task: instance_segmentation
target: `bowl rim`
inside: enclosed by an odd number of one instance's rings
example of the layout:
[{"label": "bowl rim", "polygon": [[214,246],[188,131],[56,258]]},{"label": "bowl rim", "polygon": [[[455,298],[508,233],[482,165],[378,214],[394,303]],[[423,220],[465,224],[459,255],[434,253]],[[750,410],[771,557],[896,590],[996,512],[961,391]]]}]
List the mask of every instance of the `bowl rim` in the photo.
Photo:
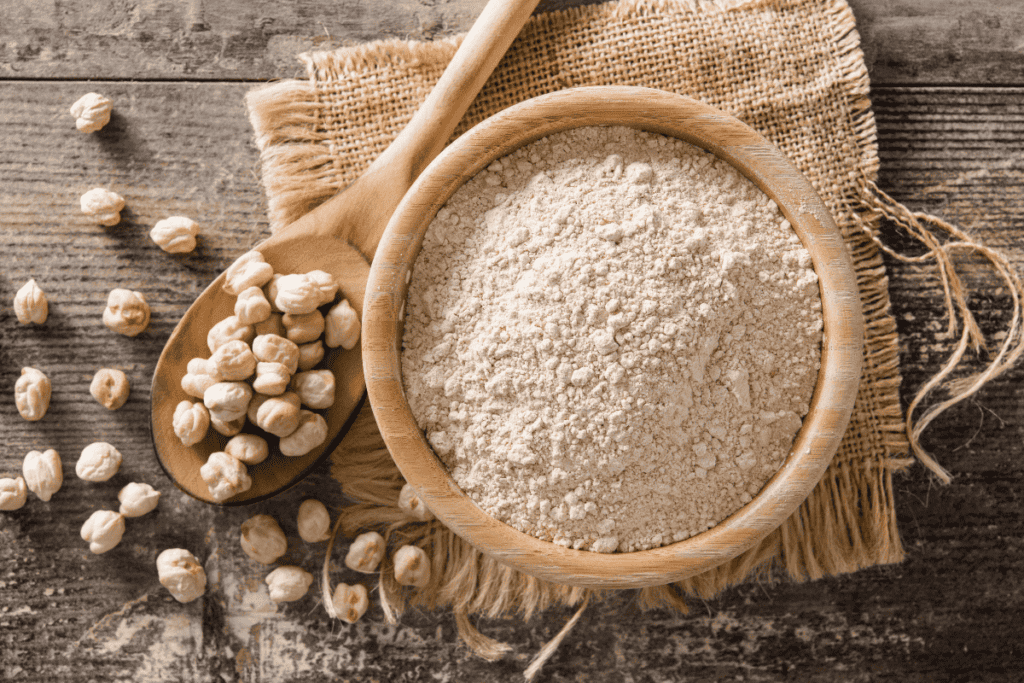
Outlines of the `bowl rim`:
[{"label": "bowl rim", "polygon": [[[782,152],[743,122],[709,105],[683,95],[633,86],[589,86],[559,91],[524,101],[488,118],[458,138],[426,168],[403,199],[384,232],[370,270],[362,331],[363,361],[369,399],[379,430],[399,470],[441,522],[480,551],[531,576],[558,583],[595,588],[633,588],[669,584],[709,570],[743,553],[776,529],[798,508],[821,479],[838,448],[849,421],[859,385],[863,351],[863,316],[854,265],[838,227],[811,184]],[[753,499],[713,528],[684,540],[650,550],[606,554],[566,548],[519,531],[488,515],[464,494],[432,450],[414,420],[401,380],[400,332],[411,269],[425,232],[437,211],[458,187],[493,161],[537,139],[570,128],[601,125],[627,126],[682,139],[729,162],[776,202],[810,252],[819,280],[824,328],[819,374],[810,407],[787,459]]]}]

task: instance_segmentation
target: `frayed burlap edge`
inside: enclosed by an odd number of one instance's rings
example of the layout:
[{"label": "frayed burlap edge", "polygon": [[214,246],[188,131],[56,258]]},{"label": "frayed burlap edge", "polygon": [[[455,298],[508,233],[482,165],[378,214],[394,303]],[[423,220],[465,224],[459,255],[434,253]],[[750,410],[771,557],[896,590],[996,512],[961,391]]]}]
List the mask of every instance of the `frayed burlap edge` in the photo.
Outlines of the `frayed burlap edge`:
[{"label": "frayed burlap edge", "polygon": [[[938,218],[909,211],[876,188],[878,161],[868,82],[852,12],[843,2],[829,3],[837,61],[847,84],[863,175],[836,218],[846,238],[857,270],[866,324],[865,361],[875,380],[860,390],[872,392],[880,458],[853,461],[839,454],[820,484],[792,517],[755,547],[716,569],[674,584],[639,590],[638,601],[643,608],[665,607],[686,613],[688,598],[711,598],[728,587],[753,578],[770,578],[779,571],[798,582],[901,561],[904,556],[895,517],[892,472],[908,466],[907,447],[944,482],[949,476],[919,445],[920,433],[939,413],[971,395],[1018,360],[1024,349],[1021,333],[1022,283],[1005,258]],[[344,509],[337,526],[348,537],[368,529],[381,530],[391,548],[410,543],[426,549],[433,565],[430,583],[420,590],[399,586],[387,561],[381,569],[379,591],[384,615],[393,622],[406,607],[451,608],[460,636],[478,655],[496,660],[510,648],[478,632],[469,617],[531,616],[554,606],[581,606],[565,628],[540,652],[526,674],[531,678],[577,620],[590,598],[601,598],[601,592],[547,583],[515,571],[488,558],[436,521],[421,523],[405,515],[396,503],[404,481],[391,461],[367,406],[332,459],[332,472],[346,495],[359,503]],[[279,229],[341,189],[335,158],[318,127],[321,105],[314,84],[316,63],[305,55],[311,80],[275,83],[250,92],[247,103],[260,151],[272,229]],[[961,343],[939,373],[919,391],[905,417],[899,403],[898,338],[889,308],[888,283],[880,250],[905,261],[934,261],[946,297],[951,333],[962,323]],[[952,256],[957,252],[970,252],[986,258],[1012,294],[1012,320],[996,355],[981,373],[943,385],[964,359],[966,350],[983,348],[983,337],[971,313]],[[431,43],[383,41],[345,52],[331,68],[353,69],[396,61],[445,65],[460,42],[455,38]],[[625,0],[613,6],[571,8],[566,12],[695,11],[771,5],[767,2],[687,2],[664,0],[643,5],[637,0]],[[901,226],[929,249],[922,257],[904,257],[885,246],[879,227],[883,217]],[[915,408],[942,385],[949,394],[915,422]],[[328,553],[322,582],[325,604],[331,613]]]}]

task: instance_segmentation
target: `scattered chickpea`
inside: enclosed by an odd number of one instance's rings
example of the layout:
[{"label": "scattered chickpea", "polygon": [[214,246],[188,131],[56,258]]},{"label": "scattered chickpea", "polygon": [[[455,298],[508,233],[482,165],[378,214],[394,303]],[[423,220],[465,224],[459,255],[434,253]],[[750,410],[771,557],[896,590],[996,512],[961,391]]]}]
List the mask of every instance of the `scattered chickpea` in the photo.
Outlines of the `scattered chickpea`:
[{"label": "scattered chickpea", "polygon": [[408,515],[421,522],[430,521],[434,516],[411,485],[406,483],[401,490],[398,502],[398,506]]},{"label": "scattered chickpea", "polygon": [[120,370],[108,368],[103,368],[96,372],[90,386],[90,393],[99,403],[109,410],[113,411],[122,407],[128,399],[130,391],[129,382],[124,372]]},{"label": "scattered chickpea", "polygon": [[309,370],[314,368],[323,358],[325,354],[323,344],[321,340],[303,344],[299,348],[299,355],[297,365],[298,370]]},{"label": "scattered chickpea", "polygon": [[331,522],[329,513],[326,507],[321,501],[314,499],[307,499],[300,504],[297,517],[298,534],[306,543],[315,543],[325,541],[330,537]]},{"label": "scattered chickpea", "polygon": [[93,482],[105,482],[114,476],[120,468],[123,459],[121,453],[113,446],[106,442],[94,442],[83,449],[79,459],[76,464],[76,474],[81,479]]},{"label": "scattered chickpea", "polygon": [[316,410],[329,408],[335,402],[335,378],[333,372],[329,370],[311,370],[297,373],[291,378],[290,389],[298,395],[303,405]]},{"label": "scattered chickpea", "polygon": [[364,573],[374,573],[377,569],[384,556],[385,550],[385,543],[383,538],[378,532],[364,532],[356,537],[350,546],[345,559],[345,565],[352,570]]},{"label": "scattered chickpea", "polygon": [[242,255],[226,270],[223,290],[232,295],[237,295],[250,287],[264,285],[270,280],[274,273],[272,266],[266,262],[262,253],[252,250]]},{"label": "scattered chickpea", "polygon": [[27,421],[37,421],[43,418],[48,410],[51,394],[51,384],[49,379],[44,373],[37,369],[25,366],[21,371],[21,375],[15,385],[15,403],[20,415]]},{"label": "scattered chickpea", "polygon": [[301,404],[299,397],[292,392],[286,392],[278,396],[267,398],[258,408],[255,424],[262,430],[279,437],[286,437],[292,434],[298,428],[300,420]]},{"label": "scattered chickpea", "polygon": [[298,345],[282,336],[272,334],[257,336],[252,342],[252,351],[259,362],[277,362],[286,366],[290,374],[294,374],[297,370],[298,365],[299,351]]},{"label": "scattered chickpea", "polygon": [[170,253],[186,253],[191,252],[195,249],[197,242],[196,238],[199,232],[199,227],[194,221],[186,217],[178,216],[174,216],[158,221],[150,231],[150,239],[164,251]]},{"label": "scattered chickpea", "polygon": [[14,511],[19,509],[25,505],[27,498],[27,489],[25,480],[21,477],[15,478],[0,478],[0,511]]},{"label": "scattered chickpea", "polygon": [[402,585],[420,587],[426,586],[430,580],[430,561],[423,549],[413,545],[404,545],[396,551],[393,557],[395,576],[396,581]]},{"label": "scattered chickpea", "polygon": [[251,387],[246,383],[239,381],[221,381],[208,388],[202,397],[206,407],[210,412],[211,416],[223,421],[230,421],[244,416],[253,394]]},{"label": "scattered chickpea", "polygon": [[203,398],[206,390],[223,379],[216,374],[216,368],[212,366],[208,359],[194,358],[188,362],[186,374],[182,379],[181,386],[188,395],[198,398]]},{"label": "scattered chickpea", "polygon": [[317,285],[307,274],[286,274],[276,281],[276,295],[273,300],[278,309],[285,313],[298,314],[312,313],[320,304],[321,291]]},{"label": "scattered chickpea", "polygon": [[335,589],[332,599],[333,606],[340,619],[350,624],[355,623],[365,614],[369,606],[369,601],[366,587],[362,584],[350,585],[341,582]]},{"label": "scattered chickpea", "polygon": [[60,489],[63,483],[63,471],[61,459],[57,451],[52,448],[45,451],[30,451],[25,457],[22,470],[27,487],[42,501],[49,501],[54,493]]},{"label": "scattered chickpea", "polygon": [[83,214],[90,217],[98,224],[109,227],[117,225],[121,220],[120,212],[124,208],[125,200],[117,193],[101,188],[93,188],[80,197],[80,207]]},{"label": "scattered chickpea", "polygon": [[286,337],[297,344],[301,344],[317,340],[325,331],[325,320],[323,315],[318,309],[305,314],[297,314],[287,313],[283,314],[282,321],[286,329]]},{"label": "scattered chickpea", "polygon": [[264,514],[259,514],[248,519],[242,523],[240,541],[242,549],[251,559],[262,564],[268,565],[273,563],[287,552],[287,538],[277,521],[271,516]]},{"label": "scattered chickpea", "polygon": [[347,350],[354,348],[359,340],[361,325],[357,314],[347,300],[343,300],[330,309],[325,318],[326,325],[324,343],[331,348],[335,348],[339,346]]},{"label": "scattered chickpea", "polygon": [[229,420],[224,420],[215,415],[211,414],[210,419],[210,425],[216,432],[224,436],[233,437],[239,434],[244,426],[246,418],[245,415]]},{"label": "scattered chickpea", "polygon": [[280,363],[268,362],[259,362],[256,366],[256,377],[252,385],[254,390],[262,395],[275,396],[282,394],[288,388],[291,377],[286,366]]},{"label": "scattered chickpea", "polygon": [[175,434],[184,446],[190,447],[200,442],[206,436],[210,423],[210,415],[208,409],[201,403],[182,400],[176,407],[173,418],[173,429]]},{"label": "scattered chickpea", "polygon": [[268,574],[265,581],[269,588],[270,599],[276,603],[295,601],[301,599],[307,592],[313,580],[313,575],[296,566],[287,565],[278,567]]},{"label": "scattered chickpea", "polygon": [[339,288],[339,286],[332,275],[322,270],[314,270],[305,274],[317,289],[319,293],[318,298],[318,306],[332,302],[335,298]]},{"label": "scattered chickpea", "polygon": [[30,279],[19,289],[14,298],[13,305],[16,316],[20,324],[44,324],[48,316],[48,301],[45,294],[34,279]]},{"label": "scattered chickpea", "polygon": [[207,580],[205,571],[193,554],[186,550],[177,548],[164,550],[157,558],[156,564],[160,582],[178,602],[188,603],[202,596],[205,591]]},{"label": "scattered chickpea", "polygon": [[125,517],[133,518],[142,516],[154,510],[157,506],[161,494],[148,484],[132,482],[128,484],[119,491],[118,498],[120,505],[119,512]]},{"label": "scattered chickpea", "polygon": [[200,475],[208,487],[213,499],[218,502],[222,502],[250,489],[253,484],[245,465],[224,452],[218,451],[211,454],[206,462],[200,469]]},{"label": "scattered chickpea", "polygon": [[236,316],[232,315],[216,323],[210,330],[207,337],[208,347],[212,355],[221,346],[232,340],[241,340],[248,344],[252,343],[255,337],[255,332],[252,326],[243,324]]},{"label": "scattered chickpea", "polygon": [[109,293],[106,307],[103,313],[103,322],[111,331],[130,337],[135,337],[147,328],[150,320],[150,308],[142,293],[120,288],[116,288]]},{"label": "scattered chickpea", "polygon": [[253,374],[256,368],[257,361],[248,343],[239,339],[235,339],[220,345],[210,358],[211,363],[220,377],[228,381],[239,381],[247,379]]},{"label": "scattered chickpea", "polygon": [[112,101],[104,96],[97,93],[88,93],[77,100],[70,108],[70,114],[76,118],[76,128],[83,133],[92,133],[101,129],[109,122],[112,110]]},{"label": "scattered chickpea", "polygon": [[293,457],[305,455],[326,441],[328,428],[325,419],[319,414],[305,410],[300,410],[298,414],[298,425],[291,433],[282,437],[279,443],[279,450],[283,455]]},{"label": "scattered chickpea", "polygon": [[269,319],[272,313],[270,304],[260,287],[253,286],[244,290],[238,294],[234,308],[235,315],[242,324],[249,325],[257,325]]},{"label": "scattered chickpea", "polygon": [[264,461],[269,455],[269,445],[265,439],[255,434],[240,434],[231,438],[224,447],[224,452],[247,465],[254,465]]},{"label": "scattered chickpea", "polygon": [[89,550],[95,554],[101,554],[109,551],[119,544],[123,536],[125,529],[124,516],[117,512],[106,510],[97,510],[90,516],[82,526],[80,534],[83,540],[90,543]]}]

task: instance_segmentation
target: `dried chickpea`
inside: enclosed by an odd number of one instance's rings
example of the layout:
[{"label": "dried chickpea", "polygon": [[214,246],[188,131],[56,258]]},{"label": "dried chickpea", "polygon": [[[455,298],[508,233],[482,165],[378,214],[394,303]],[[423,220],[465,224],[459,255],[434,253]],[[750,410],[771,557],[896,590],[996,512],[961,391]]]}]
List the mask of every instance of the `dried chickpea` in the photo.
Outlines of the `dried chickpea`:
[{"label": "dried chickpea", "polygon": [[215,417],[220,420],[226,422],[245,416],[248,405],[253,393],[249,385],[240,381],[222,381],[213,385],[204,393],[203,400],[206,407],[211,414],[211,418]]},{"label": "dried chickpea", "polygon": [[15,385],[15,403],[20,415],[27,421],[37,421],[43,418],[48,410],[51,394],[51,383],[47,376],[36,368],[24,367],[21,371],[21,375]]},{"label": "dried chickpea", "polygon": [[288,387],[291,377],[286,366],[280,363],[266,362],[259,362],[256,367],[256,376],[252,386],[256,392],[269,396],[281,395]]},{"label": "dried chickpea", "polygon": [[170,253],[187,253],[194,250],[197,242],[196,237],[199,232],[199,227],[193,220],[182,216],[174,216],[158,221],[150,231],[150,239],[164,251]]},{"label": "dried chickpea", "polygon": [[195,358],[188,361],[186,374],[181,381],[181,386],[188,395],[198,398],[203,398],[206,390],[223,379],[216,374],[216,368],[212,366],[208,359]]},{"label": "dried chickpea", "polygon": [[317,340],[324,333],[325,323],[323,314],[314,309],[311,313],[299,314],[284,313],[282,321],[286,329],[286,337],[297,344],[301,344]]},{"label": "dried chickpea", "polygon": [[216,323],[209,331],[207,337],[208,348],[212,354],[222,345],[233,340],[241,340],[251,345],[255,337],[255,332],[252,326],[243,324],[236,316],[232,315]]},{"label": "dried chickpea", "polygon": [[272,312],[268,318],[255,324],[254,328],[256,336],[269,335],[276,335],[282,337],[286,337],[287,331],[283,323],[283,314],[276,312]]},{"label": "dried chickpea", "polygon": [[281,336],[272,334],[257,336],[252,343],[252,350],[257,360],[261,362],[276,362],[285,365],[290,374],[294,374],[298,368],[299,347],[293,342]]},{"label": "dried chickpea", "polygon": [[234,308],[234,313],[240,322],[247,325],[255,325],[267,320],[271,315],[271,306],[260,287],[253,286],[244,290],[238,294]]},{"label": "dried chickpea", "polygon": [[88,93],[77,100],[70,108],[70,114],[76,118],[76,128],[80,131],[86,133],[96,132],[105,126],[109,122],[112,110],[112,104],[111,100],[97,93]]},{"label": "dried chickpea", "polygon": [[120,505],[119,512],[125,517],[139,517],[149,513],[156,508],[161,494],[148,484],[132,482],[128,484],[119,491],[118,498]]},{"label": "dried chickpea", "polygon": [[411,485],[406,483],[401,490],[398,502],[398,505],[401,510],[418,521],[424,522],[433,519],[433,515]]},{"label": "dried chickpea", "polygon": [[20,324],[44,324],[48,316],[48,301],[45,294],[34,279],[30,279],[19,289],[14,298],[13,305],[16,316]]},{"label": "dried chickpea", "polygon": [[229,420],[223,420],[216,416],[211,414],[210,419],[211,427],[220,434],[229,437],[233,437],[239,434],[245,425],[246,417],[245,415]]},{"label": "dried chickpea", "polygon": [[325,344],[331,348],[341,347],[347,350],[354,348],[358,342],[361,328],[358,316],[347,300],[343,300],[330,309],[325,318]]},{"label": "dried chickpea", "polygon": [[362,584],[350,585],[341,582],[335,589],[332,599],[332,604],[340,619],[350,624],[356,623],[365,613],[370,605],[366,587]]},{"label": "dried chickpea", "polygon": [[266,262],[262,253],[252,250],[240,256],[226,271],[223,289],[231,295],[237,295],[250,287],[264,285],[270,280],[274,273],[272,266]]},{"label": "dried chickpea", "polygon": [[130,337],[135,337],[146,329],[150,320],[150,308],[142,293],[120,288],[116,288],[109,293],[106,307],[103,313],[103,322],[111,331]]},{"label": "dried chickpea", "polygon": [[256,368],[257,361],[248,343],[238,338],[227,342],[220,346],[213,353],[210,359],[218,375],[226,381],[238,381],[247,379],[252,375]]},{"label": "dried chickpea", "polygon": [[314,368],[323,358],[325,354],[323,344],[321,340],[316,341],[300,345],[297,366],[299,370],[309,370]]},{"label": "dried chickpea", "polygon": [[0,511],[14,511],[19,509],[24,506],[27,500],[27,488],[25,480],[21,477],[11,478],[0,478]]},{"label": "dried chickpea", "polygon": [[206,462],[200,469],[200,475],[209,488],[212,498],[218,502],[223,502],[236,495],[251,489],[252,481],[244,464],[233,458],[226,453],[218,451],[211,454]]},{"label": "dried chickpea", "polygon": [[323,305],[331,302],[335,299],[339,286],[331,274],[321,270],[316,270],[306,273],[307,278],[312,282],[319,292],[318,301],[318,305]]},{"label": "dried chickpea", "polygon": [[269,595],[271,600],[276,603],[295,601],[301,599],[307,592],[313,580],[313,576],[299,567],[286,565],[278,567],[268,574],[265,581],[269,588]]},{"label": "dried chickpea", "polygon": [[156,561],[159,581],[179,603],[188,603],[204,595],[207,580],[205,571],[193,554],[186,550],[174,548],[162,551]]},{"label": "dried chickpea", "polygon": [[298,533],[304,542],[311,543],[326,541],[330,536],[330,528],[331,524],[329,512],[326,507],[321,501],[314,499],[307,499],[300,504],[297,517]]},{"label": "dried chickpea", "polygon": [[90,516],[82,526],[80,534],[83,540],[90,543],[89,550],[95,554],[102,554],[116,547],[122,539],[125,529],[124,516],[117,512],[106,510],[97,510]]},{"label": "dried chickpea", "polygon": [[321,290],[306,274],[288,274],[281,277],[276,283],[276,294],[273,300],[278,309],[285,313],[299,314],[310,313],[320,305]]},{"label": "dried chickpea", "polygon": [[268,565],[273,563],[287,552],[287,538],[277,521],[271,516],[264,514],[260,514],[247,519],[241,526],[240,544],[243,550],[250,558],[259,563]]},{"label": "dried chickpea", "polygon": [[90,393],[99,403],[109,410],[113,411],[122,407],[128,399],[130,391],[128,379],[123,371],[109,368],[103,368],[96,372],[90,385]]},{"label": "dried chickpea", "polygon": [[330,407],[335,402],[335,378],[333,372],[329,370],[311,370],[297,373],[291,380],[290,389],[298,395],[303,405],[315,410],[325,409]]},{"label": "dried chickpea", "polygon": [[325,442],[327,435],[327,425],[325,420],[321,415],[305,410],[300,410],[298,416],[298,426],[290,433],[282,437],[279,442],[279,451],[286,456],[295,457],[305,455]]},{"label": "dried chickpea", "polygon": [[241,462],[251,466],[264,461],[269,455],[269,446],[265,438],[252,434],[240,434],[231,438],[224,447],[224,451]]},{"label": "dried chickpea", "polygon": [[345,565],[352,570],[364,573],[375,573],[384,556],[385,550],[385,543],[383,538],[378,532],[364,532],[356,537],[350,546],[345,559]]},{"label": "dried chickpea", "polygon": [[430,561],[423,549],[413,545],[404,545],[396,551],[393,557],[395,576],[396,581],[402,585],[420,587],[426,586],[430,580]]},{"label": "dried chickpea", "polygon": [[49,501],[54,493],[60,489],[63,483],[63,471],[61,459],[57,451],[52,448],[42,452],[34,450],[28,453],[23,462],[23,474],[27,487],[42,501]]},{"label": "dried chickpea", "polygon": [[248,405],[246,414],[250,423],[259,427],[259,410],[262,406],[270,397],[259,393],[254,393],[253,396]]},{"label": "dried chickpea", "polygon": [[285,392],[279,396],[270,397],[259,406],[255,423],[262,430],[279,437],[286,437],[294,432],[298,428],[300,420],[301,404],[299,397],[292,392]]},{"label": "dried chickpea", "polygon": [[80,206],[82,213],[90,217],[98,224],[109,227],[117,225],[121,220],[120,211],[124,209],[125,201],[119,194],[102,188],[93,188],[80,197]]},{"label": "dried chickpea", "polygon": [[121,453],[111,444],[104,442],[94,442],[83,449],[79,459],[76,464],[76,474],[81,479],[93,482],[105,482],[114,476],[120,468],[123,459]]},{"label": "dried chickpea", "polygon": [[189,447],[198,443],[204,439],[210,425],[210,413],[203,403],[182,400],[176,407],[173,418],[173,431],[183,445]]}]

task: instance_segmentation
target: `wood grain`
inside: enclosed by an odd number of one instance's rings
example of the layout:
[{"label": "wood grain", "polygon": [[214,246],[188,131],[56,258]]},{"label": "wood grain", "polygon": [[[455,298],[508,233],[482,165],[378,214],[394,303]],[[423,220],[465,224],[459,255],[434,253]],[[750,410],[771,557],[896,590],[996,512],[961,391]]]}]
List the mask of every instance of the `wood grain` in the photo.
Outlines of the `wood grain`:
[{"label": "wood grain", "polygon": [[[254,80],[301,75],[303,69],[294,56],[306,50],[329,49],[381,38],[429,39],[467,31],[484,5],[484,0],[390,0],[383,2],[348,0],[326,3],[319,0],[255,0],[243,3],[232,0],[140,0],[129,3],[97,3],[92,0],[7,0],[0,9],[0,77],[18,79],[85,79]],[[1024,85],[1024,63],[1019,56],[1024,37],[1024,4],[1002,0],[978,0],[968,3],[952,0],[850,0],[861,34],[866,59],[874,85]],[[538,9],[544,11],[592,3],[597,0],[545,0]]]},{"label": "wood grain", "polygon": [[[423,4],[395,20],[402,3],[325,4],[311,0],[213,4],[200,40],[180,27],[190,5],[183,0],[99,4],[9,0],[0,11],[0,190],[0,476],[16,473],[29,448],[57,447],[64,459],[66,486],[47,504],[32,500],[19,512],[0,514],[0,681],[246,681],[251,682],[518,681],[530,655],[560,629],[571,613],[559,609],[531,621],[475,619],[484,633],[512,644],[515,654],[498,663],[479,660],[460,644],[450,615],[412,612],[389,626],[375,604],[361,623],[350,627],[327,620],[316,596],[276,608],[259,600],[266,571],[238,551],[238,525],[252,513],[276,515],[291,539],[286,560],[316,572],[324,549],[303,544],[295,534],[294,513],[303,497],[315,495],[334,507],[343,500],[324,468],[280,498],[245,509],[218,510],[190,499],[167,482],[148,447],[148,375],[174,323],[207,282],[266,233],[265,209],[256,178],[258,160],[241,102],[248,84],[209,80],[295,75],[294,53],[318,43],[324,25],[338,41],[385,35],[425,35],[438,12],[467,28],[481,0]],[[926,434],[925,444],[956,478],[941,488],[918,467],[896,478],[896,501],[907,561],[808,584],[745,584],[708,603],[694,601],[690,615],[641,611],[628,590],[590,608],[538,679],[547,682],[794,681],[935,683],[1024,679],[1024,466],[1019,456],[1024,433],[1024,371],[1017,368],[947,415]],[[1020,78],[1020,3],[852,0],[871,71],[884,189],[909,205],[951,218],[1007,251],[1023,267],[1024,91]],[[903,396],[911,395],[953,349],[930,273],[889,261],[892,300],[902,340]],[[117,488],[131,480],[150,482],[165,494],[155,514],[129,521],[123,545],[102,556],[90,556],[77,530],[93,509],[115,507]],[[152,569],[158,551],[175,545],[198,552],[211,574],[211,599],[185,606],[170,601]],[[155,306],[151,328],[135,341],[115,336],[98,322],[107,290],[120,284],[143,289]],[[50,414],[39,423],[24,423],[15,411],[9,389],[23,363],[47,368],[55,382]],[[149,243],[146,228],[171,213],[190,215],[207,227],[196,256],[168,256]],[[105,484],[82,483],[72,472],[79,450],[97,437],[116,443],[127,456],[120,476]],[[123,111],[104,132],[88,137],[75,131],[65,109],[92,88],[114,95]],[[124,224],[110,230],[87,224],[77,211],[78,196],[95,184],[108,184],[129,199]],[[51,296],[51,319],[42,330],[15,323],[9,299],[28,276],[36,276]],[[108,365],[125,370],[134,386],[128,405],[110,414],[87,396],[94,369]],[[1003,296],[993,290],[976,297],[983,325],[994,330]],[[265,31],[243,26],[233,34],[223,26],[251,18],[250,11],[274,18]],[[336,549],[334,580],[360,581],[340,566],[343,543]],[[941,88],[879,88],[885,83],[946,85]],[[154,78],[168,83],[120,82],[127,78]]]}]

